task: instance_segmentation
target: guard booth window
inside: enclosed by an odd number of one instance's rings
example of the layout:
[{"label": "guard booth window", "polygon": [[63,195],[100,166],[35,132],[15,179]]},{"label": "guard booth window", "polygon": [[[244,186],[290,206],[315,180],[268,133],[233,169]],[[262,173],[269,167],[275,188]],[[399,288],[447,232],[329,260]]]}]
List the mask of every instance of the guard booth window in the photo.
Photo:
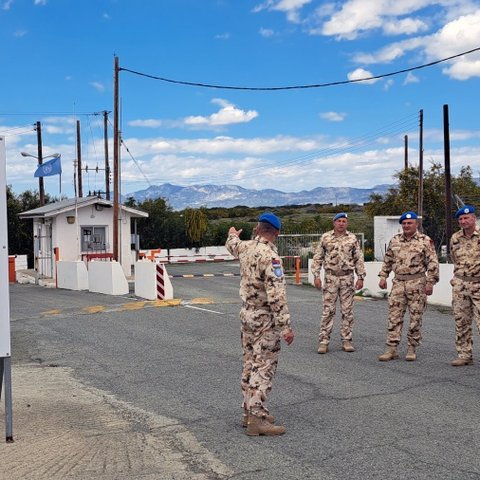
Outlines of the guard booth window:
[{"label": "guard booth window", "polygon": [[100,252],[106,252],[107,248],[106,239],[106,227],[102,226],[87,226],[82,228],[82,245],[81,245],[83,253]]}]

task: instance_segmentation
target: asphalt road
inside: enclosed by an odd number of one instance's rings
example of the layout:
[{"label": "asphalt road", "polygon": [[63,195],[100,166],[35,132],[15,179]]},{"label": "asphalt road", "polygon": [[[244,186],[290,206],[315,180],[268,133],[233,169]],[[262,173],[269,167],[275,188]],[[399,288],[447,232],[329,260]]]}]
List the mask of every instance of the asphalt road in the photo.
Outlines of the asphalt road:
[{"label": "asphalt road", "polygon": [[[15,284],[11,286],[12,341],[13,365],[33,362],[72,368],[76,379],[87,387],[94,387],[136,407],[174,420],[186,428],[200,444],[233,473],[228,479],[480,479],[480,391],[479,387],[480,363],[461,368],[450,367],[450,361],[455,357],[453,320],[450,312],[429,306],[424,318],[424,343],[415,362],[405,362],[405,331],[399,360],[383,363],[376,358],[384,349],[387,308],[386,300],[360,300],[355,303],[356,323],[354,338],[356,353],[341,352],[337,318],[329,354],[316,354],[321,295],[311,286],[288,284],[288,295],[296,336],[293,346],[283,344],[279,366],[269,404],[272,413],[288,430],[282,437],[247,437],[241,425],[239,376],[241,369],[238,311],[238,276],[224,276],[239,271],[236,262],[169,266],[175,298],[183,300],[178,305],[159,307],[131,296],[117,297]],[[200,275],[186,279],[183,274]]]}]

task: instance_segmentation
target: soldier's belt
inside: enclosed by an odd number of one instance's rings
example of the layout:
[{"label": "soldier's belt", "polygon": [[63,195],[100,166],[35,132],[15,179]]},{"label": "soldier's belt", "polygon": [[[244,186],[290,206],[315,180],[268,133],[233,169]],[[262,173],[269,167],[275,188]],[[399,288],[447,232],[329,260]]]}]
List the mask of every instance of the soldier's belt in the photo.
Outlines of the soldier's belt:
[{"label": "soldier's belt", "polygon": [[454,276],[459,279],[464,281],[471,282],[480,282],[480,277],[468,276],[464,276],[457,274],[454,275]]},{"label": "soldier's belt", "polygon": [[345,276],[349,275],[353,273],[353,270],[339,270],[341,271],[326,270],[326,273],[330,274],[334,276],[340,277],[341,276]]},{"label": "soldier's belt", "polygon": [[423,278],[425,277],[425,272],[421,272],[423,273],[411,274],[395,274],[395,277],[394,277],[396,280],[405,281]]}]

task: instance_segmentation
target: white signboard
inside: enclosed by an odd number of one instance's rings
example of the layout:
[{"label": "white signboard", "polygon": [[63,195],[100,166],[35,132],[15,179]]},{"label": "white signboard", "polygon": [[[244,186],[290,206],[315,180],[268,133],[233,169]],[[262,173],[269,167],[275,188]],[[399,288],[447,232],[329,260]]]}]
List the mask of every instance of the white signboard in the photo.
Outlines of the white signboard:
[{"label": "white signboard", "polygon": [[10,332],[10,309],[9,286],[8,242],[7,225],[6,184],[6,157],[5,138],[0,136],[0,357],[11,357]]}]

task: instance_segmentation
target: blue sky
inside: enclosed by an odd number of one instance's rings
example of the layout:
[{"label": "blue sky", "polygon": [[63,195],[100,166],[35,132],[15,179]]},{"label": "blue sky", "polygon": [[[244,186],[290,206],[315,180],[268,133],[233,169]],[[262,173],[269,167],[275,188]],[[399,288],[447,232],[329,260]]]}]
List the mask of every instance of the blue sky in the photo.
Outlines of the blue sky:
[{"label": "blue sky", "polygon": [[[73,162],[76,157],[76,120],[81,122],[82,163],[91,170],[83,176],[83,191],[104,189],[102,172],[95,174],[91,169],[104,164],[102,117],[94,113],[113,110],[113,77],[114,55],[119,56],[119,67],[173,80],[240,87],[271,87],[320,84],[375,76],[428,63],[480,47],[480,2],[469,0],[349,0],[345,1],[295,0],[0,0],[0,46],[2,65],[0,80],[0,134],[7,138],[7,181],[17,193],[38,187],[35,159],[22,157],[19,152],[37,153],[35,121],[42,121],[43,155],[62,153],[62,194],[73,195]],[[291,192],[329,186],[369,187],[393,181],[392,175],[404,165],[404,135],[408,135],[410,164],[418,165],[419,111],[424,111],[424,163],[443,162],[443,104],[449,104],[452,171],[456,174],[462,165],[471,165],[476,177],[480,172],[480,125],[479,121],[480,57],[479,51],[432,67],[373,81],[321,88],[263,91],[200,88],[155,80],[120,71],[121,127],[125,147],[121,149],[122,195],[165,182],[181,185],[204,184],[234,184],[249,188],[270,188]],[[46,177],[45,188],[52,195],[59,195],[58,177]]]}]

